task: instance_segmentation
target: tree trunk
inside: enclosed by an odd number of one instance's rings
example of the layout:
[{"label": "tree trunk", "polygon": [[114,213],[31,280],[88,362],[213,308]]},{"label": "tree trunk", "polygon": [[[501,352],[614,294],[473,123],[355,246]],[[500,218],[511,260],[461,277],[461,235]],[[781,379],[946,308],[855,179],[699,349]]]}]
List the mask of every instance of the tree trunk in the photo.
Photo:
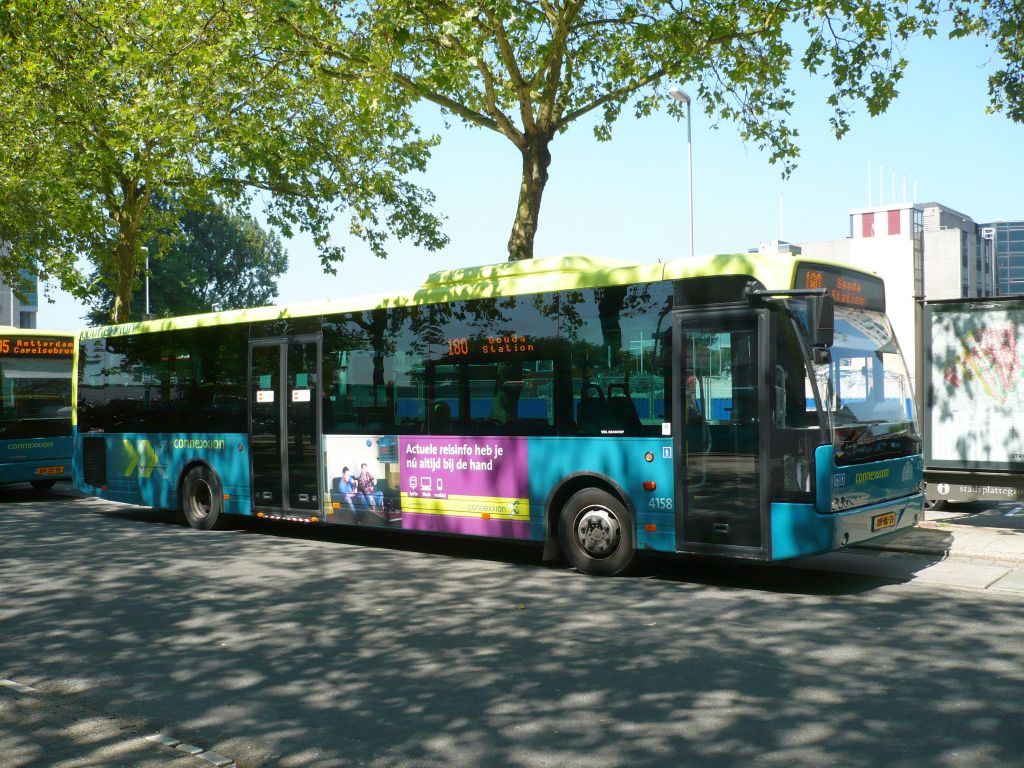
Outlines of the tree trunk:
[{"label": "tree trunk", "polygon": [[539,213],[543,192],[548,179],[548,170],[551,160],[549,148],[550,138],[546,136],[527,137],[526,144],[521,148],[522,158],[522,178],[516,215],[508,245],[509,261],[515,261],[534,258],[534,240],[537,230]]},{"label": "tree trunk", "polygon": [[132,292],[135,270],[135,247],[134,238],[126,238],[126,234],[123,230],[119,234],[118,241],[115,247],[114,259],[117,271],[113,306],[111,310],[111,322],[117,324],[129,322],[132,302]]},{"label": "tree trunk", "polygon": [[118,235],[113,249],[114,263],[116,271],[115,280],[114,303],[111,309],[111,321],[116,324],[131,322],[131,312],[133,285],[138,265],[138,254],[137,239],[139,228],[148,205],[150,194],[149,188],[137,179],[122,179],[120,183],[123,199],[122,204],[111,213],[118,226]]}]

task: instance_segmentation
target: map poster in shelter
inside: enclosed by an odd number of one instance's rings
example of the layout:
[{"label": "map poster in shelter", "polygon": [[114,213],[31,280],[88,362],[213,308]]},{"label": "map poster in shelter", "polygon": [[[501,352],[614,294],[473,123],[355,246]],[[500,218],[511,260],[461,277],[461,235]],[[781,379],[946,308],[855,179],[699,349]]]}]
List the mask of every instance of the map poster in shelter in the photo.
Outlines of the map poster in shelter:
[{"label": "map poster in shelter", "polygon": [[931,328],[931,385],[933,402],[926,412],[930,422],[929,460],[938,466],[967,467],[996,470],[1018,467],[1024,458],[1024,324],[1018,322],[1020,313],[1004,310],[981,310],[942,307],[933,313]]}]

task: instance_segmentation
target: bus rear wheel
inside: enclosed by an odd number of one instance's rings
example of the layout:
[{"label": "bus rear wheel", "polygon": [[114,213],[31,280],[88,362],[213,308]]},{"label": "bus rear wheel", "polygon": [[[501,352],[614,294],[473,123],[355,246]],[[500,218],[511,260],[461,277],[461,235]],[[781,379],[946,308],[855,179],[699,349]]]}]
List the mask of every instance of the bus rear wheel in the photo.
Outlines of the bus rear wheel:
[{"label": "bus rear wheel", "polygon": [[199,530],[209,530],[215,527],[223,510],[223,496],[222,485],[216,473],[207,466],[192,467],[183,481],[180,504],[181,517],[193,528]]},{"label": "bus rear wheel", "polygon": [[609,576],[620,574],[632,563],[636,552],[634,522],[628,509],[616,498],[603,490],[589,488],[577,492],[567,501],[561,512],[559,520],[559,540],[561,548],[571,565],[579,571],[587,574]]}]

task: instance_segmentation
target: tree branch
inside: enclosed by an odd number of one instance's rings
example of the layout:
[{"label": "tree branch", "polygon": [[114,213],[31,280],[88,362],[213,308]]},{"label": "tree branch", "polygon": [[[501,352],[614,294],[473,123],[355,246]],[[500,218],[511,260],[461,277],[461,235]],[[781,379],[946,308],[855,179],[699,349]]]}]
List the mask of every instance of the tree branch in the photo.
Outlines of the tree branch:
[{"label": "tree branch", "polygon": [[534,78],[540,77],[546,71],[545,84],[541,109],[541,122],[552,137],[557,132],[558,122],[555,116],[555,108],[560,87],[562,83],[563,65],[566,48],[573,23],[583,9],[583,0],[566,4],[563,16],[555,15],[553,19],[553,32],[549,52]]},{"label": "tree branch", "polygon": [[[447,96],[432,91],[424,87],[408,76],[392,70],[391,75],[395,82],[416,95],[448,110],[468,121],[476,125],[507,135],[500,125],[500,120],[492,118],[471,109]],[[506,119],[505,121],[513,131],[518,132]]]},{"label": "tree branch", "polygon": [[666,73],[666,69],[662,67],[635,81],[607,93],[595,100],[569,113],[558,119],[554,126],[556,132],[561,130],[566,126],[591,111],[607,103],[624,97],[647,85],[659,81]]},{"label": "tree branch", "polygon": [[513,88],[517,94],[523,126],[526,133],[536,132],[537,126],[533,112],[530,83],[525,80],[519,68],[515,53],[509,41],[501,21],[485,3],[483,11],[487,18],[489,27],[482,31],[493,33],[498,44],[498,48],[502,62],[508,70]]},{"label": "tree branch", "polygon": [[[391,68],[387,71],[393,81],[414,95],[450,111],[470,123],[502,134],[518,145],[521,140],[521,133],[497,107],[493,84],[493,76],[477,57],[477,67],[484,79],[490,116],[480,113],[445,95],[428,88],[411,77]],[[280,14],[277,19],[309,44],[316,46],[331,56],[353,65],[369,68],[369,62],[353,57],[330,43],[313,37],[290,18]],[[358,76],[353,73],[347,73],[321,61],[319,70],[327,76],[350,81]]]}]

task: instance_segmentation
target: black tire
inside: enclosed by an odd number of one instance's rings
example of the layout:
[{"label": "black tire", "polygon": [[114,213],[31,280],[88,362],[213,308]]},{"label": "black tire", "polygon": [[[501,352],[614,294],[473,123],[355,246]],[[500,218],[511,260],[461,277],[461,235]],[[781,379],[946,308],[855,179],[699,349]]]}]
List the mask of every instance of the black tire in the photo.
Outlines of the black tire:
[{"label": "black tire", "polygon": [[559,519],[559,540],[562,550],[570,564],[580,572],[592,575],[612,576],[624,572],[632,562],[636,553],[635,525],[632,514],[618,499],[606,492],[595,488],[588,488],[575,493],[562,508]]},{"label": "black tire", "polygon": [[223,493],[221,481],[213,470],[205,466],[198,466],[191,469],[183,481],[180,502],[180,515],[188,525],[197,530],[209,530],[215,528],[223,511]]},{"label": "black tire", "polygon": [[51,479],[47,480],[36,480],[30,481],[32,487],[37,490],[47,490],[55,486],[56,480]]}]

